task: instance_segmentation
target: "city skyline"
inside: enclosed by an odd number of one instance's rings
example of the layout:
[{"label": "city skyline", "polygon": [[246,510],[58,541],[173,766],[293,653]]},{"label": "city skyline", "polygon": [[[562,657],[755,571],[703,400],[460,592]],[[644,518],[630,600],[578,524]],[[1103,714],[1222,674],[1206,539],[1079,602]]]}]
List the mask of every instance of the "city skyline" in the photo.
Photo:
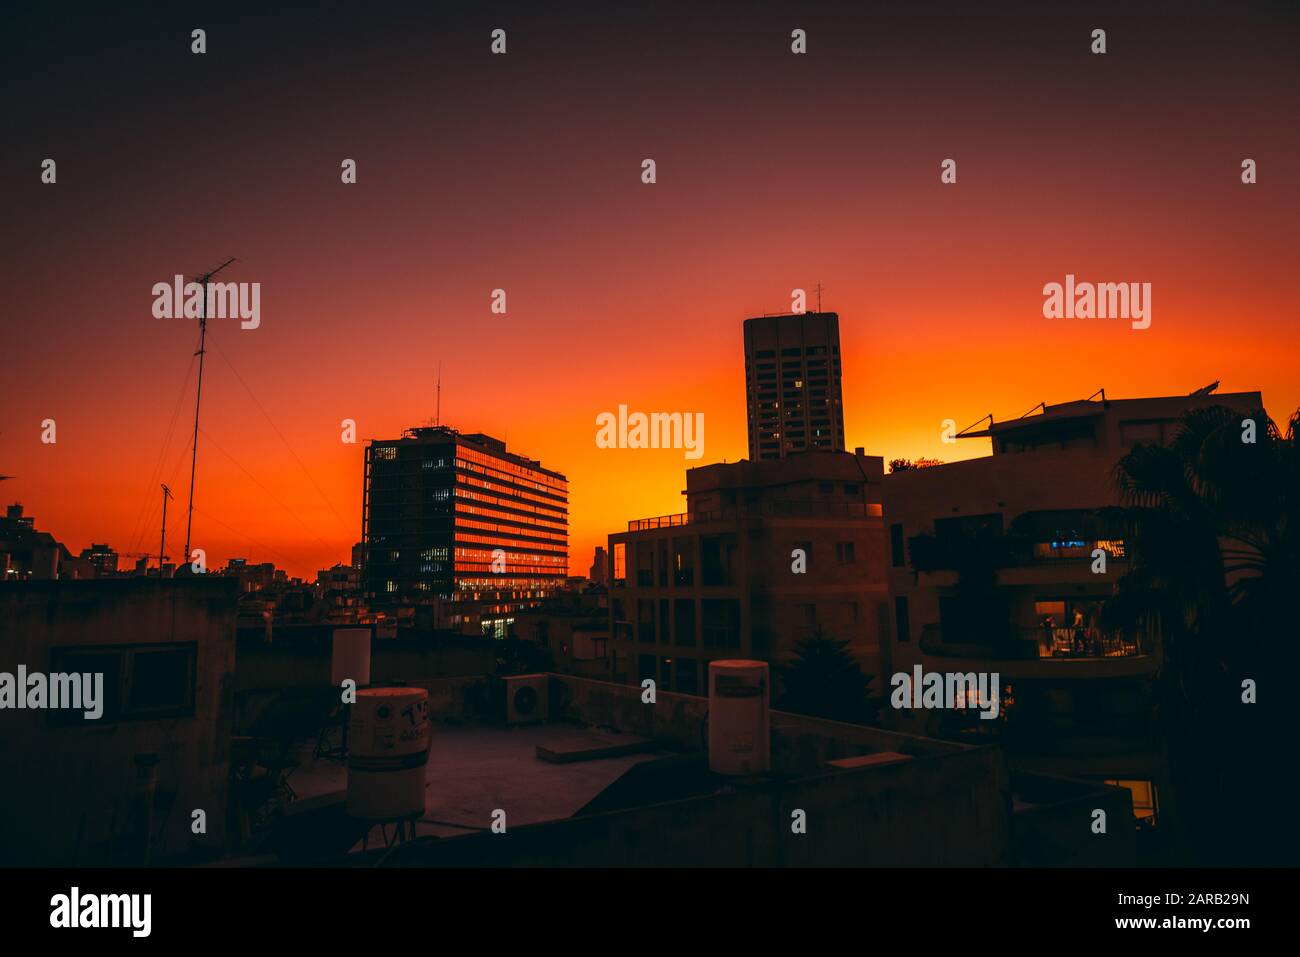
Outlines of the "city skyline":
[{"label": "city skyline", "polygon": [[[100,31],[62,39],[57,26],[33,17],[30,47],[17,49],[16,146],[0,160],[10,190],[13,233],[50,238],[13,247],[0,264],[9,294],[6,350],[22,367],[0,381],[2,491],[77,550],[96,541],[146,553],[157,546],[160,481],[186,496],[196,322],[153,317],[152,286],[239,257],[221,278],[262,285],[260,325],[210,322],[193,538],[213,556],[255,556],[305,576],[345,558],[359,534],[363,443],[439,418],[466,431],[497,435],[571,477],[571,572],[582,573],[594,547],[633,518],[680,511],[681,451],[598,448],[595,416],[616,408],[701,411],[708,426],[701,465],[747,456],[742,320],[789,309],[797,287],[841,316],[846,446],[890,457],[957,459],[988,453],[984,442],[941,443],[942,422],[1014,417],[1043,401],[1185,393],[1218,379],[1225,391],[1259,389],[1275,419],[1300,404],[1288,329],[1296,314],[1289,279],[1300,132],[1275,120],[1300,108],[1287,30],[1268,31],[1266,10],[1240,35],[1220,17],[1179,22],[1117,9],[1096,11],[1111,34],[1106,56],[1089,52],[1091,21],[1022,8],[946,18],[896,12],[869,27],[842,10],[801,10],[811,54],[788,54],[789,16],[770,11],[674,19],[666,10],[626,31],[597,16],[573,32],[538,17],[513,18],[509,56],[486,53],[487,14],[395,21],[355,42],[348,12],[306,21],[272,15],[251,32],[211,17],[204,57],[158,36],[190,36],[187,15],[166,13],[143,35],[105,20]],[[1043,287],[1064,278],[1152,283],[1153,324],[1043,318]],[[57,184],[41,183],[42,158],[58,160]],[[1241,183],[1242,159],[1258,163],[1258,182]],[[356,421],[357,445],[340,442],[343,419]],[[57,445],[41,443],[43,420],[57,422]],[[344,159],[357,161],[357,183],[339,181]],[[641,182],[643,159],[657,160],[657,182]],[[201,115],[200,133],[165,118]],[[956,183],[940,182],[945,159],[956,159]],[[508,294],[505,315],[492,312],[494,289]],[[903,83],[907,109],[890,99]]]}]

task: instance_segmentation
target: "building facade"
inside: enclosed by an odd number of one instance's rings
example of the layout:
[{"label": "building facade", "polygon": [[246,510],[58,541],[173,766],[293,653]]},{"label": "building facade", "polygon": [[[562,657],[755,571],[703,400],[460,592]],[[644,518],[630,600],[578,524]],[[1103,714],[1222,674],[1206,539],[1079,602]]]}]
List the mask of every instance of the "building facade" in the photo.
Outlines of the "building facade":
[{"label": "building facade", "polygon": [[610,535],[611,577],[609,596],[613,680],[630,683],[653,677],[663,690],[702,694],[709,660],[741,657],[783,663],[799,641],[817,634],[844,641],[865,672],[878,676],[872,690],[880,693],[879,643],[888,626],[884,528],[881,501],[883,463],[859,450],[855,453],[819,451],[780,460],[712,465],[687,471],[687,512],[629,522],[628,531]]},{"label": "building facade", "polygon": [[845,447],[838,319],[837,313],[815,313],[756,317],[744,321],[747,413],[750,461],[771,460],[812,449],[842,451]]},{"label": "building facade", "polygon": [[410,429],[400,439],[371,442],[365,450],[363,493],[363,588],[370,607],[425,606],[435,610],[433,626],[505,636],[513,611],[535,605],[562,585],[568,572],[568,492],[566,476],[525,457],[508,452],[503,441],[481,434],[465,434],[442,426]]},{"label": "building facade", "polygon": [[1163,810],[1167,767],[1154,725],[1154,677],[1161,661],[1160,635],[1135,630],[1105,630],[1100,609],[1128,568],[1120,501],[1113,476],[1117,460],[1137,443],[1169,443],[1188,409],[1221,404],[1243,411],[1263,407],[1259,392],[1120,400],[1087,400],[1043,407],[1041,413],[990,424],[962,439],[989,438],[993,455],[932,467],[894,472],[885,478],[885,519],[889,534],[892,637],[884,649],[889,672],[999,673],[1003,699],[1000,721],[981,721],[973,712],[905,709],[892,712],[900,729],[943,736],[998,735],[1014,766],[1029,771],[1121,783],[1132,791],[1135,815],[1154,826]]}]

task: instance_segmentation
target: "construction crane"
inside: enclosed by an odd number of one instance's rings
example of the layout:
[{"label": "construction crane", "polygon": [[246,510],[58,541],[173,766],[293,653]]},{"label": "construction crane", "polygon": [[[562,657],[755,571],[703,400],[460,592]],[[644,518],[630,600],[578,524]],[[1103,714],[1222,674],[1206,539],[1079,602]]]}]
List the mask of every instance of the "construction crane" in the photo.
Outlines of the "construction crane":
[{"label": "construction crane", "polygon": [[[144,559],[147,573],[147,565],[149,559],[160,557],[165,561],[171,557],[167,555],[158,556],[153,553],[137,552],[120,552],[118,557],[125,558]],[[162,574],[162,566],[160,563],[159,574],[160,579]]]},{"label": "construction crane", "polygon": [[184,555],[188,558],[190,550],[197,451],[197,441],[205,349],[206,327],[207,288],[211,278],[238,260],[232,257],[219,266],[197,277],[193,277],[190,281],[202,283],[203,291],[200,313],[200,341],[198,353],[199,365],[193,438],[191,471],[186,535]]}]

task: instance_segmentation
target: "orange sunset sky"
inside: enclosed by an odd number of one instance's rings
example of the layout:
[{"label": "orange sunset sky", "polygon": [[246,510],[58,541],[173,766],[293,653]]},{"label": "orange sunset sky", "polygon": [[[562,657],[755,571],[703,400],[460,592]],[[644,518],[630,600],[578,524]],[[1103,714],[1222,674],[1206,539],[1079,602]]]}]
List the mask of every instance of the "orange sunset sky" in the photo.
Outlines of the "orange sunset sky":
[{"label": "orange sunset sky", "polygon": [[[152,317],[152,284],[239,257],[223,279],[262,283],[260,329],[210,321],[193,538],[215,567],[232,555],[273,562],[302,577],[347,558],[360,533],[362,446],[433,418],[441,362],[443,423],[496,436],[570,478],[571,571],[585,574],[594,547],[633,518],[682,511],[685,467],[745,457],[742,320],[789,309],[792,288],[824,285],[823,307],[840,313],[847,445],[886,457],[962,458],[989,453],[986,439],[944,446],[939,424],[1017,416],[1041,401],[1186,393],[1217,379],[1223,391],[1259,390],[1276,421],[1300,405],[1296,291],[1300,89],[1295,28],[1270,6],[1252,19],[1135,19],[1119,5],[1077,17],[1022,11],[882,16],[816,10],[796,24],[780,11],[700,21],[684,5],[680,18],[592,11],[585,21],[514,12],[506,57],[487,53],[494,15],[425,20],[412,13],[367,27],[340,10],[312,19],[211,20],[207,55],[188,53],[189,20],[119,34],[110,21],[45,50],[54,22],[19,23],[46,60],[7,39],[19,78],[1,175],[6,213],[0,391],[0,491],[76,552],[95,540],[125,551],[158,551],[159,481],[170,484],[169,553],[178,555],[184,532],[197,324]],[[1081,280],[1151,282],[1153,323],[1142,332],[1121,321],[1043,319],[1043,286],[1069,273]],[[680,450],[599,450],[595,417],[623,403],[634,410],[705,413],[705,456],[691,463]],[[1109,26],[1110,53],[1089,54],[1089,30]],[[809,54],[789,54],[790,26],[808,29]],[[57,185],[40,184],[40,161],[57,159]],[[957,160],[958,184],[940,185],[940,162]],[[359,444],[340,442],[342,419],[357,420]],[[342,159],[358,161],[358,183],[340,183]],[[506,289],[508,314],[490,313],[490,292]],[[1242,185],[1241,161],[1258,162],[1259,183]],[[57,421],[57,444],[41,444],[41,420]],[[658,183],[640,183],[645,157],[657,160]]]}]

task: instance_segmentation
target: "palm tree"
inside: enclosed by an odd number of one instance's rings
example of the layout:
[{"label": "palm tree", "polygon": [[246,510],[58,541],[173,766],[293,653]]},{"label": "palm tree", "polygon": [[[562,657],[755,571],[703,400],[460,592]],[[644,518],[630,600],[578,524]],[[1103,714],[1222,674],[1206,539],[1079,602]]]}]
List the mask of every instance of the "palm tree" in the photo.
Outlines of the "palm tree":
[{"label": "palm tree", "polygon": [[[1293,606],[1300,593],[1300,409],[1291,418],[1283,434],[1261,409],[1246,414],[1216,405],[1188,412],[1170,446],[1137,445],[1116,464],[1114,478],[1127,512],[1130,569],[1102,610],[1104,628],[1139,628],[1162,639],[1164,660],[1157,678],[1158,718],[1163,729],[1185,845],[1226,864],[1282,854],[1276,827],[1293,821],[1289,790],[1274,774],[1287,760],[1269,741],[1281,728],[1254,706],[1243,703],[1243,681],[1262,684],[1269,675],[1293,675],[1298,644]],[[1274,701],[1287,692],[1274,683],[1270,689]]]},{"label": "palm tree", "polygon": [[878,704],[869,699],[872,675],[865,674],[849,652],[849,642],[832,639],[818,625],[809,637],[798,641],[793,659],[775,668],[784,690],[776,705],[782,710],[839,721],[864,724],[874,721]]}]

